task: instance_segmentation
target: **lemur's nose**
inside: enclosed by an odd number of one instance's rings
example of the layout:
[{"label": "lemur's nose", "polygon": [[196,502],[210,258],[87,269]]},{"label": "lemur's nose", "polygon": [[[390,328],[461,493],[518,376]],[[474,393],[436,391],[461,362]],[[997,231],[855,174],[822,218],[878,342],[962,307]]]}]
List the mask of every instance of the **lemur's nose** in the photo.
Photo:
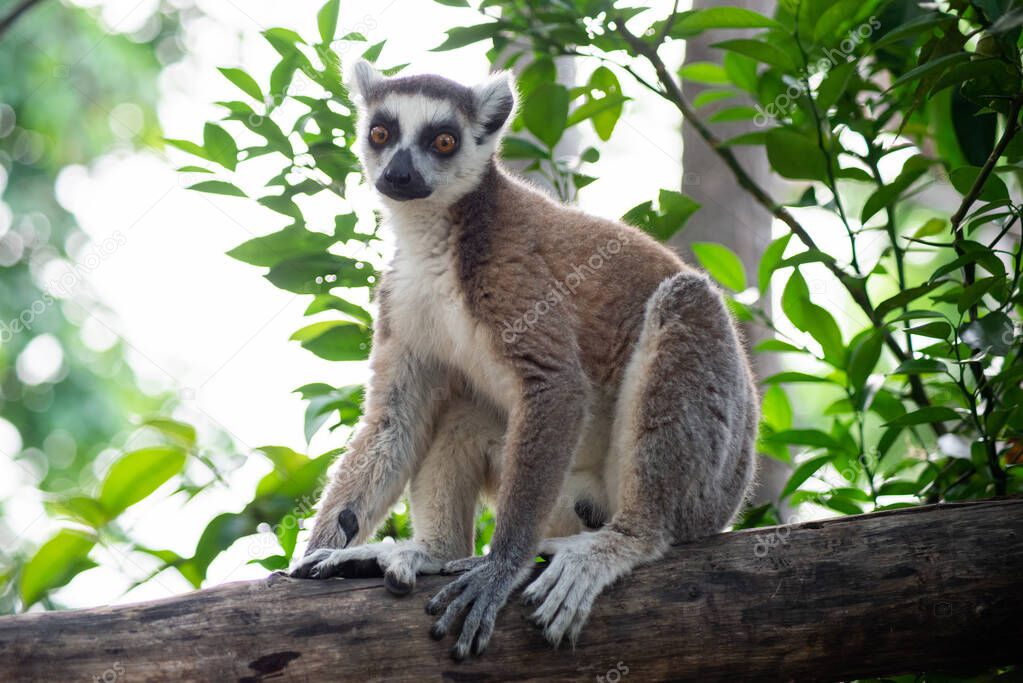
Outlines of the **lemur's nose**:
[{"label": "lemur's nose", "polygon": [[384,180],[395,187],[406,186],[411,183],[413,172],[412,157],[409,149],[399,149],[390,162],[384,173]]},{"label": "lemur's nose", "polygon": [[411,175],[406,169],[396,169],[390,166],[385,172],[384,176],[385,180],[393,185],[399,186],[408,185],[411,180]]}]

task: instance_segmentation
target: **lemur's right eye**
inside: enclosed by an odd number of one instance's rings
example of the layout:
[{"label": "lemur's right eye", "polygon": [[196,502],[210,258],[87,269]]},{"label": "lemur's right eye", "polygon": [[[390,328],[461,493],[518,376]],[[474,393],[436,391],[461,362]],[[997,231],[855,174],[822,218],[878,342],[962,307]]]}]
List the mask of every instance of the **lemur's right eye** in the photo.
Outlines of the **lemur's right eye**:
[{"label": "lemur's right eye", "polygon": [[383,125],[376,125],[371,128],[370,133],[370,140],[376,145],[382,145],[386,143],[389,138],[389,131]]}]

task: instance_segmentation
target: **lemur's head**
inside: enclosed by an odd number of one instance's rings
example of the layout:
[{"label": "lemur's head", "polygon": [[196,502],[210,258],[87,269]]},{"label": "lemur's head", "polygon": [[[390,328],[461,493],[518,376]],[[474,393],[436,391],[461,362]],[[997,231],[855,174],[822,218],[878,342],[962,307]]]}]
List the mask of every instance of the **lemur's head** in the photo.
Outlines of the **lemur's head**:
[{"label": "lemur's head", "polygon": [[513,82],[509,74],[501,73],[476,86],[468,87],[437,75],[385,77],[363,60],[354,66],[351,86],[360,106],[357,152],[363,163],[367,178],[388,201],[424,200],[450,206],[478,184],[492,157],[515,105]]}]

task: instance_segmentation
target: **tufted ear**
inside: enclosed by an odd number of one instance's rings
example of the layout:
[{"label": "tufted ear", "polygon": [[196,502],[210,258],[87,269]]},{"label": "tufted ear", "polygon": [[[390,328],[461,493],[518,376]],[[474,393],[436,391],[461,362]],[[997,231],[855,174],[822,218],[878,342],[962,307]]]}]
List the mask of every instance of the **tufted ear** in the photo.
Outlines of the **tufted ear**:
[{"label": "tufted ear", "polygon": [[353,65],[349,78],[349,86],[351,91],[365,101],[369,99],[370,93],[375,86],[383,81],[385,77],[377,71],[375,67],[365,60],[360,59]]},{"label": "tufted ear", "polygon": [[516,104],[516,95],[514,79],[511,73],[507,71],[500,71],[491,76],[488,80],[473,87],[472,89],[476,102],[479,120],[482,124],[485,134],[489,135],[501,130],[510,118]]}]

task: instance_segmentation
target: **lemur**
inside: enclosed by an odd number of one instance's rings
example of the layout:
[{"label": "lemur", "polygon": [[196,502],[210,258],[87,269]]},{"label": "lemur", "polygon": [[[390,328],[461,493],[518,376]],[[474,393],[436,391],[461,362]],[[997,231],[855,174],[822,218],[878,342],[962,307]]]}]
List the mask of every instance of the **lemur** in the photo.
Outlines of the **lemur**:
[{"label": "lemur", "polygon": [[[721,531],[735,515],[753,476],[758,402],[748,360],[722,297],[708,279],[638,229],[561,204],[507,172],[495,154],[517,103],[513,79],[503,72],[471,88],[437,75],[383,76],[365,61],[354,66],[351,89],[359,106],[357,152],[395,234],[396,253],[380,284],[364,416],[322,496],[308,548],[291,575],[306,578],[382,574],[391,593],[408,594],[419,573],[461,574],[427,602],[427,613],[440,616],[430,633],[443,639],[461,613],[466,615],[451,654],[456,660],[485,650],[501,607],[530,576],[538,553],[550,558],[545,570],[524,590],[524,600],[537,606],[533,616],[551,643],[577,639],[599,593],[638,565],[658,559],[673,544]],[[414,536],[411,541],[365,544],[408,485]],[[475,507],[482,496],[496,507],[496,523],[488,555],[473,557]]]}]

